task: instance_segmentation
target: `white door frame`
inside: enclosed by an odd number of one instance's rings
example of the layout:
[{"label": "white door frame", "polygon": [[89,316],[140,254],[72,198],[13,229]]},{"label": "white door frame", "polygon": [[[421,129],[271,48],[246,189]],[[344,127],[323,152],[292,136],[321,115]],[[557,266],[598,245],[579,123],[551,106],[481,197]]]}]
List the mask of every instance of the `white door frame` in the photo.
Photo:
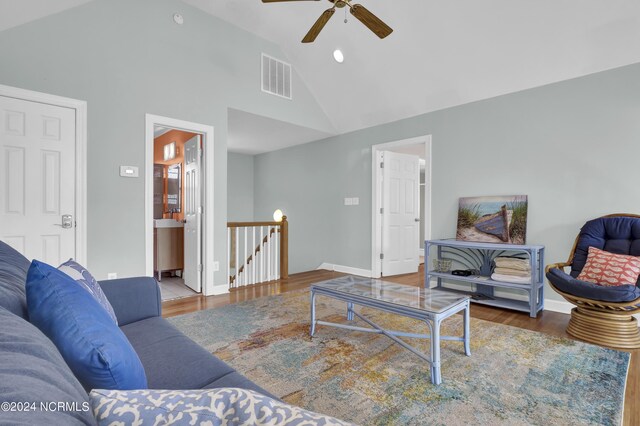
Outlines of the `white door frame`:
[{"label": "white door frame", "polygon": [[202,218],[202,250],[201,257],[203,265],[202,278],[202,294],[207,295],[213,294],[214,282],[214,269],[212,264],[214,257],[214,201],[213,197],[214,179],[214,126],[205,125],[146,113],[145,120],[146,124],[145,139],[145,234],[146,269],[146,275],[153,276],[153,194],[154,130],[156,125],[203,135],[202,136],[203,158],[203,178],[201,192],[204,211]]},{"label": "white door frame", "polygon": [[76,128],[75,157],[75,220],[76,224],[75,231],[75,260],[86,267],[91,268],[87,263],[87,182],[86,176],[87,128],[87,102],[83,101],[9,86],[0,85],[0,96],[41,103],[75,110]]},{"label": "white door frame", "polygon": [[[424,205],[425,219],[424,229],[425,235],[421,236],[425,241],[431,238],[431,175],[432,153],[432,139],[431,134],[417,137],[379,144],[372,146],[372,250],[371,255],[372,263],[372,277],[376,278],[381,276],[382,272],[382,263],[380,258],[380,254],[382,249],[382,234],[381,230],[382,220],[382,215],[380,214],[381,200],[382,171],[378,164],[379,162],[378,156],[381,151],[392,150],[400,146],[420,143],[424,143],[425,155],[425,184],[423,188],[425,192],[425,201]],[[416,251],[420,248],[416,246]]]}]

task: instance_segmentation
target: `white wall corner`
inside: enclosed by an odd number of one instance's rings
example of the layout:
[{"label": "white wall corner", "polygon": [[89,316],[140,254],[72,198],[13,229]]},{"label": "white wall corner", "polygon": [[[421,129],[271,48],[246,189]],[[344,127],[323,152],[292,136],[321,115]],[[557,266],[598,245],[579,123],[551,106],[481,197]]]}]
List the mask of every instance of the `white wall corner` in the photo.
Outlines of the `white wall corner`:
[{"label": "white wall corner", "polygon": [[372,277],[372,271],[370,270],[363,269],[346,266],[328,263],[324,262],[315,269],[318,270],[326,270],[344,273],[359,276],[368,277],[368,278]]}]

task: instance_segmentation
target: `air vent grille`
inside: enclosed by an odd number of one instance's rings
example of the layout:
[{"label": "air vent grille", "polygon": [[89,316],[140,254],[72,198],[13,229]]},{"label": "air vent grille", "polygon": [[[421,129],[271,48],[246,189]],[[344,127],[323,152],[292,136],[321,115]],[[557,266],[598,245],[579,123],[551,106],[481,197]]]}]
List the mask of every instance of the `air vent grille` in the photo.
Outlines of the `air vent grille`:
[{"label": "air vent grille", "polygon": [[292,99],[291,69],[291,65],[282,61],[276,59],[265,54],[262,54],[262,91],[288,99]]}]

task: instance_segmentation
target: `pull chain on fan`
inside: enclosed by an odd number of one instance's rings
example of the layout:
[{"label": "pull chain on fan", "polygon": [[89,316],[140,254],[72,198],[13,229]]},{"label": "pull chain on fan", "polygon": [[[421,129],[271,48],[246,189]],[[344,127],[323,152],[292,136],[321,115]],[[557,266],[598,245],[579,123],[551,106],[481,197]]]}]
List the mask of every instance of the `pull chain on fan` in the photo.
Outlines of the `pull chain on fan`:
[{"label": "pull chain on fan", "polygon": [[[325,10],[313,25],[302,41],[302,43],[310,43],[314,41],[335,12],[335,8],[345,8],[347,5],[351,14],[379,37],[382,39],[388,36],[393,31],[389,26],[360,4],[352,4],[350,0],[327,0],[334,5],[329,9]],[[262,0],[263,3],[269,3],[291,1],[321,1],[319,0]],[[346,8],[344,22],[347,23]]]}]

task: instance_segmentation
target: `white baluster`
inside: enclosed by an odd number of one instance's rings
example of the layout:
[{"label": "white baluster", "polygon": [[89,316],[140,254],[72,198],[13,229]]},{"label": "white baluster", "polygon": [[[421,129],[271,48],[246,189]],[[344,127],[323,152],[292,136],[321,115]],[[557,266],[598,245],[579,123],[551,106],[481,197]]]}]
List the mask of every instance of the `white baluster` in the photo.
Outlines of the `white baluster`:
[{"label": "white baluster", "polygon": [[240,239],[239,237],[240,231],[239,227],[236,227],[235,230],[236,235],[235,236],[235,241],[236,245],[235,250],[235,287],[239,287],[239,258],[240,260],[239,253]]},{"label": "white baluster", "polygon": [[275,230],[274,237],[275,235],[274,244],[274,279],[279,279],[279,273],[278,269],[279,263],[278,261],[279,257],[278,242],[279,244],[279,227],[277,226],[273,228],[275,229]]},{"label": "white baluster", "polygon": [[260,278],[260,282],[264,282],[264,253],[265,249],[263,241],[264,237],[264,228],[262,225],[260,228]]},{"label": "white baluster", "polygon": [[248,256],[247,251],[248,247],[247,246],[247,236],[248,228],[244,226],[244,250],[243,263],[244,267],[243,272],[243,285],[247,286],[248,281],[247,280],[248,273],[247,275],[247,269],[248,265],[247,260]]},{"label": "white baluster", "polygon": [[252,226],[252,240],[253,242],[251,247],[252,261],[252,284],[256,284],[256,273],[255,269],[256,263],[256,228]]},{"label": "white baluster", "polygon": [[271,228],[267,227],[267,242],[266,246],[267,250],[267,256],[266,260],[267,264],[267,281],[271,281],[271,234],[270,229]]}]

